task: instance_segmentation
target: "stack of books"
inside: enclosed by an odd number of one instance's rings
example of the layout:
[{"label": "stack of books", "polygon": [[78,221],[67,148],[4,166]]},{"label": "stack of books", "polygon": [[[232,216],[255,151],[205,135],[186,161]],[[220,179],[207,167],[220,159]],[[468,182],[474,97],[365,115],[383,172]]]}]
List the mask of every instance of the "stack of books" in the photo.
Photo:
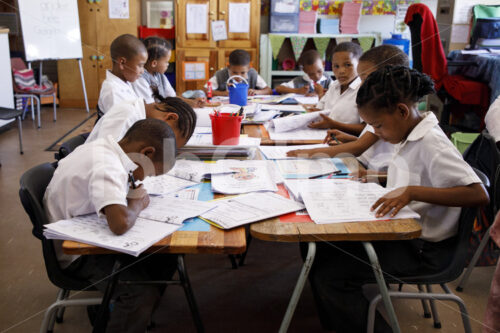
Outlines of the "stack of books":
[{"label": "stack of books", "polygon": [[340,30],[342,34],[358,34],[358,26],[360,18],[361,12],[362,3],[344,2],[342,6],[341,14],[340,19]]}]

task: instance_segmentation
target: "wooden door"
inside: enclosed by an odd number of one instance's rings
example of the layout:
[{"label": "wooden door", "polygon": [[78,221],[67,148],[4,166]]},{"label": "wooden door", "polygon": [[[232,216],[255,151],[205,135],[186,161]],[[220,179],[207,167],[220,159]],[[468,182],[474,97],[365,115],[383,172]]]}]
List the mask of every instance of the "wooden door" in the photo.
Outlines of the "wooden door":
[{"label": "wooden door", "polygon": [[[187,47],[208,48],[213,48],[217,44],[213,41],[211,31],[210,20],[217,20],[217,0],[177,0],[175,12],[176,28],[176,46],[183,48]],[[206,5],[206,14],[202,13],[199,15],[206,15],[200,18],[206,23],[206,26],[201,24],[201,30],[206,31],[206,33],[188,33],[187,26],[187,9],[192,7],[187,7],[190,5]],[[190,11],[191,14],[197,11]]]},{"label": "wooden door", "polygon": [[[235,49],[220,49],[219,47],[218,52],[218,66],[217,70],[223,69],[229,65],[229,57],[230,53]],[[255,69],[259,72],[259,63],[256,49],[244,49],[250,54],[251,60],[250,67]]]},{"label": "wooden door", "polygon": [[[228,39],[223,41],[218,41],[218,46],[226,48],[258,48],[258,45],[260,33],[260,8],[261,10],[260,0],[219,0],[218,19],[226,21],[226,24]],[[231,32],[231,28],[229,24],[230,20],[230,3],[235,5],[242,4],[249,4],[250,8],[250,12],[248,32]],[[237,14],[235,17],[238,18]]]},{"label": "wooden door", "polygon": [[108,1],[104,0],[96,4],[97,28],[97,47],[109,47],[112,41],[117,37],[123,34],[131,34],[134,36],[138,36],[137,23],[138,25],[137,14],[137,7],[134,1],[129,1],[129,18],[125,19],[109,19],[109,8]]},{"label": "wooden door", "polygon": [[[213,76],[217,70],[217,65],[218,51],[214,49],[176,49],[176,89],[178,96],[187,90],[195,90],[202,89],[209,78]],[[208,68],[209,74],[207,80],[193,81],[183,81],[184,76],[183,69],[184,67],[183,62],[208,62]]]}]

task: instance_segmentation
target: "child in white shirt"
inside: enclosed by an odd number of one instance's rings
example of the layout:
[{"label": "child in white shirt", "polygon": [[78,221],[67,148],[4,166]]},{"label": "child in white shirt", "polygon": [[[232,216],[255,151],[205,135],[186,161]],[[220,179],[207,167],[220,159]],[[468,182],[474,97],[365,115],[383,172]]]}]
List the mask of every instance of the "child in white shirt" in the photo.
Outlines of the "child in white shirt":
[{"label": "child in white shirt", "polygon": [[305,75],[297,77],[290,81],[280,85],[275,89],[277,93],[282,94],[292,93],[301,94],[308,96],[312,96],[317,95],[320,99],[322,98],[332,82],[332,79],[328,76],[324,74],[324,66],[320,54],[314,49],[303,52],[299,60],[299,63]]},{"label": "child in white shirt", "polygon": [[135,100],[125,101],[112,107],[102,118],[98,120],[87,139],[86,143],[92,142],[100,138],[105,138],[109,136],[116,140],[121,140],[129,128],[137,121],[148,118],[153,118],[161,120],[167,123],[172,129],[175,135],[178,148],[184,146],[191,136],[194,130],[196,123],[196,114],[192,107],[177,97],[168,97],[164,99],[159,98],[159,101],[151,104],[146,104],[142,98],[136,98]]},{"label": "child in white shirt", "polygon": [[[383,272],[391,276],[399,277],[438,273],[448,266],[456,246],[460,207],[484,205],[488,203],[488,194],[478,177],[439,127],[437,119],[431,112],[420,114],[417,105],[420,98],[434,91],[432,80],[424,74],[406,67],[386,66],[370,75],[360,89],[356,100],[361,117],[375,129],[375,135],[395,145],[395,154],[388,170],[387,186],[395,189],[376,201],[372,207],[377,217],[388,215],[395,216],[400,209],[407,205],[421,215],[422,234],[420,239],[400,241],[379,241],[373,243]],[[346,242],[341,243],[318,245],[315,262],[311,271],[311,281],[318,306],[322,311],[324,324],[337,332],[366,332],[369,301],[363,296],[362,285],[374,278],[372,268],[361,243]],[[375,322],[375,332],[391,332],[389,326],[378,313]]]},{"label": "child in white shirt", "polygon": [[360,118],[355,101],[357,92],[361,84],[356,68],[360,57],[362,53],[362,49],[358,44],[350,42],[345,42],[337,45],[334,49],[332,55],[332,69],[336,78],[332,83],[326,93],[316,106],[316,108],[330,111],[329,116],[321,114],[322,120],[311,123],[308,127],[325,129],[327,128],[340,130],[350,134],[359,135],[364,127]]},{"label": "child in white shirt", "polygon": [[[137,180],[141,180],[148,175],[160,175],[170,170],[175,162],[175,136],[170,127],[164,122],[154,119],[147,119],[136,122],[130,129],[119,143],[110,137],[99,139],[89,144],[81,145],[60,162],[44,194],[44,207],[50,223],[86,214],[95,213],[105,216],[111,231],[119,235],[127,232],[134,224],[139,214],[149,203],[149,196],[141,185],[136,189],[129,188],[130,175]],[[150,321],[152,313],[164,289],[149,285],[126,285],[118,284],[112,296],[114,301],[106,332],[145,332]],[[55,248],[61,268],[73,276],[86,280],[96,286],[101,292],[107,287],[106,279],[112,271],[115,259],[114,255],[69,256],[62,253],[61,241],[54,241]],[[138,258],[126,255],[120,255],[123,267],[128,267],[120,273],[120,279],[127,281],[170,280],[176,268],[176,259],[174,255],[146,255]]]},{"label": "child in white shirt", "polygon": [[[112,61],[112,71],[106,70],[106,78],[102,84],[99,96],[98,105],[99,112],[98,119],[109,110],[114,105],[126,100],[133,100],[139,97],[131,84],[141,76],[144,70],[144,66],[147,60],[147,52],[145,46],[139,39],[132,35],[128,34],[124,34],[116,38],[111,44],[110,49],[110,53]],[[149,104],[153,100],[147,100]]]},{"label": "child in white shirt", "polygon": [[[144,40],[144,44],[147,50],[148,55],[148,59],[144,67],[144,71],[141,77],[131,84],[139,96],[145,99],[147,103],[152,103],[154,96],[157,94],[164,98],[177,96],[176,92],[164,74],[167,71],[172,52],[172,45],[166,40],[160,37],[149,37]],[[200,107],[204,105],[205,98],[189,99],[180,98],[193,107]]]}]

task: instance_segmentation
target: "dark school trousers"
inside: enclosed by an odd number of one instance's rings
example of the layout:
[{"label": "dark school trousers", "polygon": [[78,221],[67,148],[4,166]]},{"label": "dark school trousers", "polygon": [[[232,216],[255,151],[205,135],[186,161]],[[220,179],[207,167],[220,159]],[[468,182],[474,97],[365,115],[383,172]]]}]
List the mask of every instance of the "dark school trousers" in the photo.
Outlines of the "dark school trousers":
[{"label": "dark school trousers", "polygon": [[[131,285],[118,283],[112,296],[112,304],[106,332],[137,332],[144,333],[150,321],[154,310],[158,304],[166,286],[152,285]],[[120,255],[121,265],[119,280],[124,281],[133,281],[170,280],[176,271],[177,265],[177,256],[168,254],[157,254],[151,255],[145,254],[137,258],[127,255]],[[111,274],[116,257],[112,255],[86,255],[79,258],[66,269],[68,273],[78,278],[86,280],[96,284],[97,289],[104,292],[108,282],[107,278]]]},{"label": "dark school trousers", "polygon": [[[366,333],[369,302],[363,294],[362,286],[367,283],[375,282],[374,273],[362,243],[358,242],[322,242],[317,244],[317,250],[314,262],[309,277],[319,316],[323,327],[339,333],[346,332],[355,332]],[[455,237],[439,242],[428,242],[420,239],[401,241],[380,241],[372,242],[385,277],[407,277],[435,273],[443,270],[450,263],[456,242]],[[390,326],[377,311],[375,326],[375,332],[392,332]],[[300,245],[303,258],[307,250],[306,243]]]}]

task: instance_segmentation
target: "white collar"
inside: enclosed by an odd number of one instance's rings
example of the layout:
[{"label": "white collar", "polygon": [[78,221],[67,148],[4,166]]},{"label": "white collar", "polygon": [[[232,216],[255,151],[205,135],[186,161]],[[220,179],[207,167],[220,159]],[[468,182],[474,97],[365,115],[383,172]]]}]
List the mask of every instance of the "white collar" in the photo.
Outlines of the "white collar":
[{"label": "white collar", "polygon": [[[348,89],[355,90],[361,85],[361,79],[358,77],[357,77],[349,84]],[[336,88],[340,89],[340,84],[338,80],[333,81],[333,83],[334,83]]]},{"label": "white collar", "polygon": [[119,144],[115,141],[111,135],[107,135],[106,139],[108,143],[116,154],[117,154],[121,162],[125,169],[126,169],[127,173],[133,171],[138,168],[138,165],[133,162],[127,155],[123,150]]},{"label": "white collar", "polygon": [[422,113],[422,119],[413,129],[410,133],[405,141],[400,145],[404,145],[406,142],[413,141],[417,141],[421,139],[436,126],[439,122],[433,112],[430,111]]}]

